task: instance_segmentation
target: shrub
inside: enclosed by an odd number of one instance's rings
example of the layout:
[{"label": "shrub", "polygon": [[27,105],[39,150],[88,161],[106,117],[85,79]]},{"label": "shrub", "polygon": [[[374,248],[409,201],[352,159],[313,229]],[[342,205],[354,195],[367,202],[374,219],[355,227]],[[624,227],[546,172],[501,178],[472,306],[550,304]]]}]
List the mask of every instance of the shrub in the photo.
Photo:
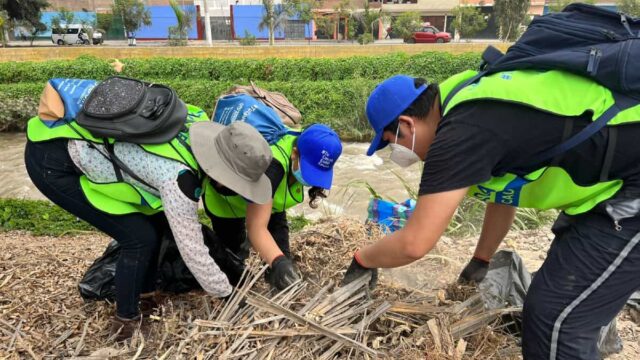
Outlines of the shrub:
[{"label": "shrub", "polygon": [[[425,67],[429,69],[429,78],[440,81],[458,72],[478,66],[480,58],[478,53],[455,55],[443,52],[426,52],[418,55],[394,54],[371,57],[354,57],[330,59],[318,58],[290,59],[226,59],[204,58],[163,58],[129,59],[120,60],[126,65],[122,75],[144,79],[179,79],[210,80],[240,82],[251,80],[264,81],[345,80],[363,78],[380,80],[398,73],[415,74],[425,74]],[[75,60],[59,60],[44,62],[12,62],[0,63],[0,83],[31,83],[44,82],[51,78],[57,77],[102,79],[115,74],[107,59],[100,59],[88,56],[82,56]]]},{"label": "shrub", "polygon": [[239,44],[243,46],[252,46],[256,45],[257,41],[256,42],[256,37],[249,33],[248,30],[245,29],[245,33],[243,38],[240,39]]},{"label": "shrub", "polygon": [[358,36],[358,43],[362,44],[360,45],[364,45],[375,42],[374,41],[373,36],[371,33],[365,33]]},{"label": "shrub", "polygon": [[[472,53],[455,56],[441,52],[430,52],[413,56],[394,54],[372,57],[355,57],[335,59],[273,59],[251,60],[246,59],[228,60],[219,59],[161,58],[121,60],[126,64],[122,75],[168,85],[176,90],[179,96],[186,102],[204,108],[208,114],[212,113],[216,99],[234,84],[248,84],[251,79],[265,89],[283,92],[294,105],[300,109],[305,124],[318,122],[330,125],[346,139],[355,140],[366,140],[372,135],[364,113],[364,105],[371,90],[383,79],[399,73],[425,78],[432,82],[439,82],[458,72],[476,67],[479,62],[479,54]],[[39,98],[46,80],[56,77],[102,79],[115,74],[107,60],[84,56],[72,61],[28,62],[0,63],[0,96],[8,101],[0,102],[0,130],[22,130],[28,119],[35,115]]]}]

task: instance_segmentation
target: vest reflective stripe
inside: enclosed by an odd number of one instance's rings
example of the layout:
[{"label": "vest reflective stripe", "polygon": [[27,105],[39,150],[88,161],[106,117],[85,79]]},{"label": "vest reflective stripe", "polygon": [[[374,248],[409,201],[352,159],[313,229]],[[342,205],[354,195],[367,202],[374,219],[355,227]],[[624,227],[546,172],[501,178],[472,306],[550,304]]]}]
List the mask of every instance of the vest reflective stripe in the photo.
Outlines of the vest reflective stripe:
[{"label": "vest reflective stripe", "polygon": [[[304,200],[303,186],[297,181],[288,186],[288,181],[290,173],[290,159],[294,144],[297,136],[291,135],[286,135],[275,144],[270,147],[274,158],[282,165],[285,170],[285,174],[276,191],[273,198],[272,209],[273,213],[284,211],[300,203]],[[218,193],[210,182],[207,181],[204,186],[204,205],[206,210],[216,216],[224,218],[242,218],[246,217],[246,211],[247,203],[241,196],[224,196]]]},{"label": "vest reflective stripe", "polygon": [[[141,188],[124,182],[118,182],[102,184],[92,182],[83,174],[80,178],[81,188],[89,203],[96,208],[107,213],[118,215],[140,212],[149,215],[162,211],[162,203],[161,199]],[[27,136],[30,141],[37,142],[63,138],[81,140],[86,140],[97,143],[103,143],[102,139],[96,139],[86,130],[81,127],[74,121],[69,124],[48,128],[37,116],[29,120],[27,128]],[[144,150],[152,154],[180,162],[188,166],[196,172],[200,170],[190,148],[190,140],[187,132],[182,132],[176,137],[166,144],[140,145]],[[195,122],[204,121],[209,121],[208,117],[202,109],[187,104],[188,114],[185,125],[187,129]],[[111,143],[114,139],[108,139]]]},{"label": "vest reflective stripe", "polygon": [[[476,83],[466,87],[453,96],[443,114],[447,113],[456,106],[462,103],[475,100],[495,100],[521,104],[552,113],[565,116],[576,116],[590,110],[593,114],[592,120],[596,119],[615,103],[611,92],[606,88],[584,77],[560,71],[537,71],[525,70],[499,73],[484,77]],[[623,180],[614,180],[583,187],[575,184],[567,172],[559,167],[546,167],[521,177],[508,173],[499,177],[494,177],[486,182],[471,187],[468,194],[481,200],[515,206],[542,209],[560,209],[571,215],[583,213],[590,210],[599,203],[614,196],[623,185]],[[466,71],[448,79],[440,85],[442,99],[459,84],[476,75],[475,71]],[[609,126],[640,121],[640,105],[621,112],[609,122]],[[580,96],[567,97],[576,94]]]}]

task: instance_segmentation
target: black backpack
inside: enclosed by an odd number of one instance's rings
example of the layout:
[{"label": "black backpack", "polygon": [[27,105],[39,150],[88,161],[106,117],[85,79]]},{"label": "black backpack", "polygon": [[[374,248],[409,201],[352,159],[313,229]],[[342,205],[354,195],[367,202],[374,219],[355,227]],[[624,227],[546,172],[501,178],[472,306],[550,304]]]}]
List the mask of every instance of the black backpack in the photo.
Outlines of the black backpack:
[{"label": "black backpack", "polygon": [[[174,90],[164,85],[148,83],[135,79],[117,76],[113,76],[106,79],[93,88],[84,102],[81,110],[76,117],[76,122],[91,133],[95,138],[104,138],[104,147],[108,154],[101,154],[111,161],[118,181],[123,181],[123,172],[139,182],[150,188],[155,188],[138,176],[117,157],[114,151],[114,144],[107,138],[138,144],[161,144],[176,138],[182,142],[181,137],[177,136],[181,131],[187,131],[185,125],[188,112],[186,105],[178,97]],[[76,128],[68,124],[81,138],[85,138]]]},{"label": "black backpack", "polygon": [[103,81],[94,88],[88,96],[76,118],[76,122],[96,137],[103,138],[113,138],[117,140],[141,144],[159,144],[167,142],[174,138],[183,128],[186,120],[187,112],[186,106],[178,97],[174,90],[164,85],[147,83],[136,79],[114,76]]},{"label": "black backpack", "polygon": [[564,70],[591,78],[611,90],[614,94],[616,104],[583,130],[557,146],[537,156],[532,163],[538,164],[564,153],[596,133],[621,111],[640,104],[640,19],[631,17],[591,5],[576,3],[568,6],[561,12],[538,17],[534,19],[518,41],[504,54],[490,45],[482,55],[483,61],[479,73],[475,76],[452,90],[442,104],[444,109],[453,96],[463,88],[477,81],[483,76],[505,71],[530,69],[543,70]]}]

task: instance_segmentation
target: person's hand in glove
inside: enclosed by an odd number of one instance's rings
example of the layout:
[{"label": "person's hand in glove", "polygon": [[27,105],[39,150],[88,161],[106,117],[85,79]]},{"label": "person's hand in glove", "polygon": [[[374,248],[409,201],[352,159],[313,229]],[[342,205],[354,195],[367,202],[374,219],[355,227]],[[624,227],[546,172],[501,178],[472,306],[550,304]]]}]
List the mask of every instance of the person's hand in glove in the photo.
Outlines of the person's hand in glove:
[{"label": "person's hand in glove", "polygon": [[371,290],[375,289],[377,282],[378,272],[377,268],[368,268],[362,265],[359,259],[359,253],[357,250],[349,267],[347,270],[341,283],[342,286],[346,285],[352,282],[369,273],[371,274],[371,278],[369,284],[369,289]]},{"label": "person's hand in glove", "polygon": [[479,283],[483,280],[487,273],[489,265],[489,261],[479,258],[474,256],[466,266],[460,274],[458,279],[458,283],[473,283],[471,282]]},{"label": "person's hand in glove", "polygon": [[283,290],[300,279],[301,278],[294,266],[291,260],[284,255],[280,255],[273,260],[269,269],[266,275],[269,284],[279,290]]}]

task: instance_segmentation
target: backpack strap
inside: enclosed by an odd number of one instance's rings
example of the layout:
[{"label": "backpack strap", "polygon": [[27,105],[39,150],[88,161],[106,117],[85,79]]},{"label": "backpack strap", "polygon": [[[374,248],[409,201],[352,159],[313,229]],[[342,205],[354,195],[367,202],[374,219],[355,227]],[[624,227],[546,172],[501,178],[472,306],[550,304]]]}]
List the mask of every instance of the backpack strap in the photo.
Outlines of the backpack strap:
[{"label": "backpack strap", "polygon": [[114,150],[114,144],[109,142],[107,138],[103,139],[104,147],[106,149],[107,153],[110,157],[108,158],[112,165],[118,182],[124,182],[121,169],[113,159],[116,158]]},{"label": "backpack strap", "polygon": [[447,107],[452,98],[460,91],[467,86],[472,84],[479,80],[481,77],[487,74],[487,70],[480,72],[476,75],[461,84],[457,86],[452,90],[449,93],[443,102],[441,108],[441,112],[442,114]]},{"label": "backpack strap", "polygon": [[567,140],[539,154],[532,159],[531,164],[537,165],[543,163],[549,159],[554,158],[566,152],[585,141],[598,132],[607,125],[609,121],[613,119],[617,114],[626,109],[638,104],[637,100],[632,99],[626,96],[617,93],[613,93],[615,101],[607,110],[594,121],[588,125],[582,130]]},{"label": "backpack strap", "polygon": [[460,91],[467,86],[474,83],[484,76],[489,73],[489,68],[496,64],[499,60],[504,55],[501,51],[496,48],[492,46],[488,46],[484,51],[482,55],[482,61],[480,65],[480,72],[476,75],[454,88],[447,96],[443,102],[441,108],[442,112],[447,106],[452,98]]},{"label": "backpack strap", "polygon": [[135,174],[132,170],[117,157],[115,153],[113,144],[110,144],[105,138],[105,147],[116,172],[116,176],[121,183],[123,180],[121,172],[122,171],[132,178],[149,188],[158,191],[158,189],[148,183]]},{"label": "backpack strap", "polygon": [[613,161],[617,141],[617,137],[618,127],[608,127],[608,137],[607,146],[603,163],[601,170],[600,177],[600,182],[604,182],[609,180],[609,174]]}]

